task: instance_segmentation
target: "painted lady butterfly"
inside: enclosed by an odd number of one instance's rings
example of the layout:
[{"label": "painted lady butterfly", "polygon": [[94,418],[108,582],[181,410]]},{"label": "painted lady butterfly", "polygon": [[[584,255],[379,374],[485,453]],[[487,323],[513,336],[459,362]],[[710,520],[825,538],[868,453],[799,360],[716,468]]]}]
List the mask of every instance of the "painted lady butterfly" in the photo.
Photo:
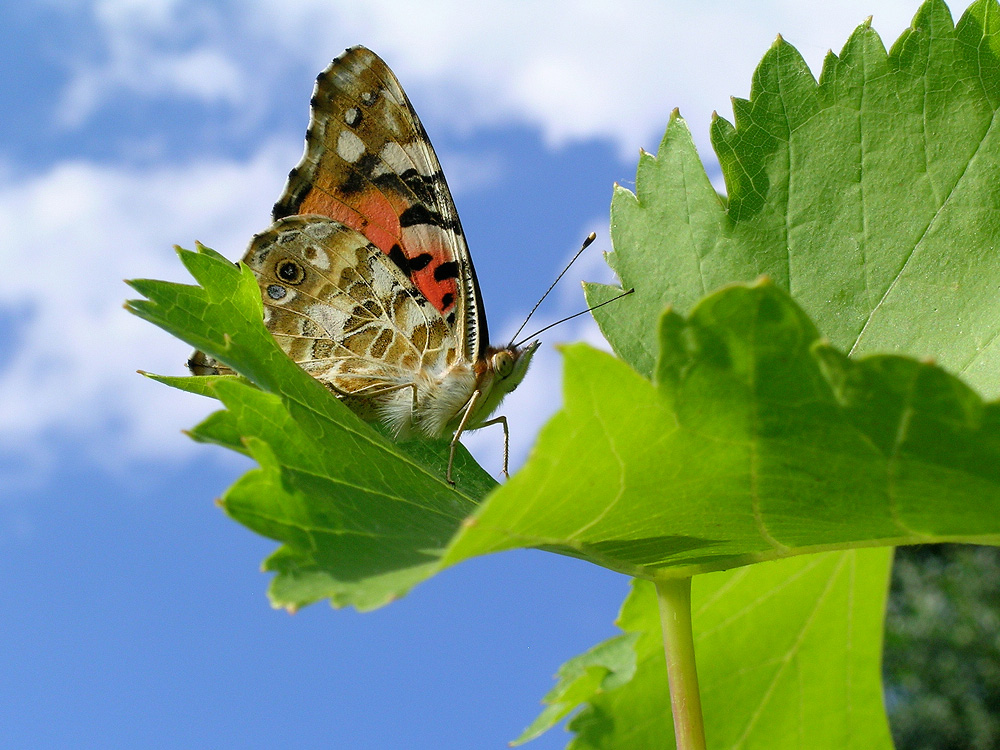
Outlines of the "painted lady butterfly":
[{"label": "painted lady butterfly", "polygon": [[[379,57],[361,46],[349,49],[317,77],[303,157],[290,173],[284,192],[273,209],[273,226],[254,237],[242,261],[256,273],[263,297],[265,323],[285,352],[365,419],[384,422],[398,437],[453,435],[446,479],[451,482],[455,445],[464,431],[499,423],[505,428],[504,474],[508,463],[508,430],[505,416],[489,419],[505,395],[521,383],[537,345],[490,347],[481,293],[457,212],[436,156],[425,131],[395,76]],[[224,366],[198,351],[188,364],[195,375],[228,372]]]}]

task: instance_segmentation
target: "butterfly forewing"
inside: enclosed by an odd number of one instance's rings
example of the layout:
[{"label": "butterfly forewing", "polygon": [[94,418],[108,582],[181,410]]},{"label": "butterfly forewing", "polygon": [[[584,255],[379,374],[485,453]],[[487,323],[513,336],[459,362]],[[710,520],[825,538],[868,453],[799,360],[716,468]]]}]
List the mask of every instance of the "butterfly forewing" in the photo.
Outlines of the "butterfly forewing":
[{"label": "butterfly forewing", "polygon": [[299,165],[290,174],[286,189],[274,208],[275,220],[297,214],[319,214],[333,218],[363,234],[388,257],[437,310],[456,335],[459,355],[473,363],[481,357],[488,343],[487,327],[475,274],[458,215],[438,161],[425,131],[396,78],[382,60],[365,48],[354,47],[338,58],[317,78],[305,153]]}]

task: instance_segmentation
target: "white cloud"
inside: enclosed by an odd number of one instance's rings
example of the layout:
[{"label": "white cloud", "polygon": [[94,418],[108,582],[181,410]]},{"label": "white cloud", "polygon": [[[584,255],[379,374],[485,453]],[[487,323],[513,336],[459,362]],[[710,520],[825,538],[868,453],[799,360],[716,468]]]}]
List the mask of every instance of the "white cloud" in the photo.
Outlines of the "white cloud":
[{"label": "white cloud", "polygon": [[74,76],[64,94],[62,105],[58,111],[58,123],[65,127],[77,127],[105,102],[123,94],[134,96],[154,95],[193,98],[206,102],[223,102],[236,106],[247,100],[249,92],[242,75],[234,63],[215,50],[201,48],[179,53],[153,54],[142,48],[117,49],[117,54],[101,65],[84,67]]},{"label": "white cloud", "polygon": [[107,464],[146,453],[185,451],[189,441],[178,433],[209,410],[211,402],[176,392],[136,375],[137,368],[179,374],[189,353],[186,346],[122,310],[123,299],[137,295],[122,283],[123,277],[149,277],[188,281],[170,248],[177,242],[190,246],[199,238],[230,257],[239,257],[249,237],[264,226],[272,200],[297,154],[284,147],[269,147],[249,163],[215,162],[145,171],[67,162],[31,179],[6,179],[0,186],[0,257],[9,270],[0,312],[13,323],[16,345],[0,365],[0,447],[6,455],[25,455],[32,461],[46,460],[39,452],[47,437],[74,435],[82,448]]},{"label": "white cloud", "polygon": [[[438,126],[465,128],[521,123],[539,128],[551,145],[584,138],[611,138],[630,159],[640,146],[654,151],[671,109],[680,106],[703,153],[708,154],[708,123],[712,109],[730,117],[729,95],[747,96],[751,72],[778,32],[798,48],[817,75],[827,49],[839,50],[851,32],[870,14],[888,46],[908,26],[920,0],[845,0],[839,3],[806,3],[785,1],[709,0],[699,3],[624,0],[620,2],[551,0],[529,3],[432,0],[416,4],[395,0],[272,0],[219,8],[188,0],[106,0],[95,5],[95,17],[105,40],[106,60],[80,64],[66,95],[65,119],[77,121],[115,94],[185,96],[234,104],[260,102],[288,68],[318,70],[345,47],[363,42],[388,59],[411,93],[419,92],[421,115]],[[956,16],[969,4],[960,0],[952,9]]]},{"label": "white cloud", "polygon": [[[78,127],[102,106],[127,98],[168,97],[192,98],[207,103],[245,104],[251,97],[241,64],[231,57],[220,43],[224,30],[217,27],[220,19],[213,13],[181,0],[101,0],[92,5],[93,18],[105,47],[96,59],[66,61],[72,66],[72,73],[57,112],[57,123],[68,128]],[[204,36],[206,41],[190,41]]]}]

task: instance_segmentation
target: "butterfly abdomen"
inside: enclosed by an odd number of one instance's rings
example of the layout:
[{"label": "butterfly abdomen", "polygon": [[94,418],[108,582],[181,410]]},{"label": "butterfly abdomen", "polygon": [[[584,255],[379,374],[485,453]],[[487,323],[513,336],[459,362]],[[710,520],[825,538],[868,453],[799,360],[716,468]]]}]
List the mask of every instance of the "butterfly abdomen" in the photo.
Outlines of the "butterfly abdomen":
[{"label": "butterfly abdomen", "polygon": [[384,399],[377,408],[380,419],[400,438],[408,438],[416,435],[437,438],[450,434],[454,429],[455,417],[461,414],[476,387],[476,378],[472,368],[464,363],[436,373],[431,370],[421,370],[412,383],[416,388],[416,404],[414,400],[413,388],[403,388],[390,398]]}]

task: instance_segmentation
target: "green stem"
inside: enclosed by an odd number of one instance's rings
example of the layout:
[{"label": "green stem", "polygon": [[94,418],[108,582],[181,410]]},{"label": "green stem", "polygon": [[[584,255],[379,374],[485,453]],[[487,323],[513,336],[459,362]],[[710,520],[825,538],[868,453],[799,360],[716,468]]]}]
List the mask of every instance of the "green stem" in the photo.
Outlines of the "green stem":
[{"label": "green stem", "polygon": [[662,627],[677,750],[705,750],[705,739],[694,651],[691,615],[691,577],[677,579],[667,579],[656,584]]}]

